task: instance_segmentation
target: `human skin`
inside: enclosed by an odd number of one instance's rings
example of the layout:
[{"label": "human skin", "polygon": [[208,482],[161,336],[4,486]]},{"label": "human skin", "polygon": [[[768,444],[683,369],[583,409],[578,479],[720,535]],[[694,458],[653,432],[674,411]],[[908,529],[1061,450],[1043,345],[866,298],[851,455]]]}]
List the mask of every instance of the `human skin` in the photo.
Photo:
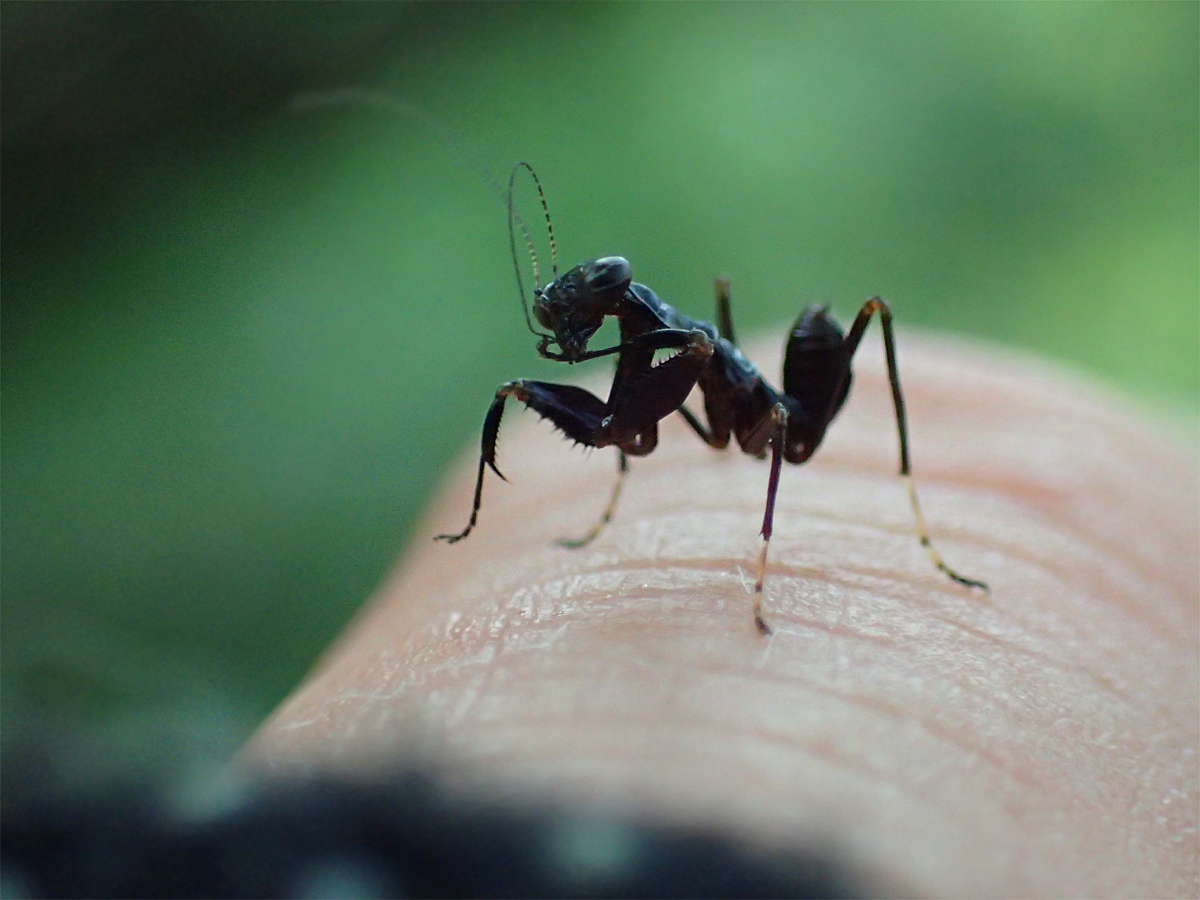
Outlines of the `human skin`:
[{"label": "human skin", "polygon": [[[850,867],[870,891],[938,896],[1196,896],[1200,891],[1198,856],[1200,548],[1200,482],[1193,453],[1081,379],[1009,352],[901,332],[899,350],[916,481],[934,544],[952,567],[991,586],[990,594],[956,585],[935,570],[914,535],[878,336],[863,343],[850,400],[811,463],[783,470],[763,602],[770,637],[754,627],[752,589],[768,464],[703,446],[676,415],[664,422],[655,454],[634,460],[615,518],[590,547],[567,552],[553,539],[584,533],[603,509],[615,475],[611,452],[574,453],[517,403],[509,402],[497,460],[510,485],[489,474],[477,530],[452,547],[428,538],[462,529],[469,512],[477,457],[473,451],[421,523],[401,564],[302,686],[271,716],[244,753],[251,764],[274,772],[316,767],[359,776],[383,774],[411,759],[430,760],[455,781],[506,796],[593,807],[713,830],[768,845],[824,850]],[[751,357],[778,373],[779,349],[759,345]]]}]

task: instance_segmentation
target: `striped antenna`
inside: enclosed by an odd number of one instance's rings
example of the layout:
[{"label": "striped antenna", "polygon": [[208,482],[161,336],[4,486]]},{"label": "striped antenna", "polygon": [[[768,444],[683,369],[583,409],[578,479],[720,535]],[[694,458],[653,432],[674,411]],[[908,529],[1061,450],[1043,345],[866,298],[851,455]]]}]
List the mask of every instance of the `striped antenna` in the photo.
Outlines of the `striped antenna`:
[{"label": "striped antenna", "polygon": [[[516,168],[524,168],[529,172],[536,186],[543,210],[548,233],[552,257],[553,276],[557,279],[558,275],[556,243],[546,198],[540,180],[530,165],[524,162],[519,162]],[[510,180],[510,202],[511,200],[511,178]]]},{"label": "striped antenna", "polygon": [[550,337],[535,330],[530,317],[516,250],[514,227],[514,219],[518,223],[531,259],[535,283],[535,293],[540,290],[540,270],[534,246],[529,233],[516,211],[513,199],[515,180],[519,171],[523,168],[529,171],[536,181],[536,176],[530,166],[524,162],[519,162],[510,173],[507,198],[510,248],[527,326],[531,332],[542,337]]}]

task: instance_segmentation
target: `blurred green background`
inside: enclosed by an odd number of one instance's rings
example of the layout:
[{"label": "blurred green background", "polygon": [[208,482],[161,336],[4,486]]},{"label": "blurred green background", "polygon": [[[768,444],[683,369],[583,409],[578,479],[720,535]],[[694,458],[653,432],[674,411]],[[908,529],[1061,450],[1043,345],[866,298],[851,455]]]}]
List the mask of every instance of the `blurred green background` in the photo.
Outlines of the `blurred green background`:
[{"label": "blurred green background", "polygon": [[[739,332],[784,327],[808,300],[830,299],[844,316],[874,292],[890,298],[900,321],[1022,344],[1075,364],[1150,400],[1196,413],[1200,383],[1198,6],[1194,3],[1033,4],[141,5],[5,3],[2,8],[3,167],[2,492],[2,713],[5,738],[44,723],[139,734],[172,722],[215,755],[234,747],[298,680],[376,584],[411,534],[418,513],[457,453],[474,440],[494,386],[514,376],[563,377],[536,358],[517,303],[502,205],[477,170],[531,161],[547,189],[565,264],[616,252],[632,260],[636,277],[689,314],[710,317],[714,274],[732,276]],[[287,108],[296,92],[355,84],[391,91],[457,131],[462,151],[449,147],[420,119],[349,107],[297,114]]]}]

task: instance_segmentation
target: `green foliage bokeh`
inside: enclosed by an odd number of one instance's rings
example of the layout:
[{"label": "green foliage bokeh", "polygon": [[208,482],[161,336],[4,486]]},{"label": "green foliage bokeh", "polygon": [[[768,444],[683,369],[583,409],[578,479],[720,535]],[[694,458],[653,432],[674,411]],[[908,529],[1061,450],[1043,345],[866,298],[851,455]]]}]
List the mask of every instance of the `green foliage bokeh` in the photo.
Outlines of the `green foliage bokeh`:
[{"label": "green foliage bokeh", "polygon": [[[1200,130],[1196,4],[1076,4],[464,5],[407,7],[393,50],[359,73],[358,84],[391,92],[456,130],[460,146],[450,146],[423,120],[349,105],[297,114],[282,101],[214,129],[199,120],[134,146],[91,179],[53,234],[31,231],[5,242],[3,346],[3,709],[6,727],[33,715],[93,720],[135,709],[222,709],[241,734],[285,695],[375,585],[406,540],[423,504],[458,451],[474,440],[491,390],[511,376],[562,377],[535,357],[517,303],[502,206],[478,168],[504,174],[518,158],[532,162],[546,184],[564,263],[617,252],[633,261],[635,276],[691,315],[709,316],[714,274],[732,277],[738,331],[780,330],[808,300],[829,299],[844,315],[876,292],[890,299],[901,321],[1014,342],[1066,360],[1148,398],[1164,398],[1195,412],[1198,389]],[[230,11],[287,35],[287,4]]]}]

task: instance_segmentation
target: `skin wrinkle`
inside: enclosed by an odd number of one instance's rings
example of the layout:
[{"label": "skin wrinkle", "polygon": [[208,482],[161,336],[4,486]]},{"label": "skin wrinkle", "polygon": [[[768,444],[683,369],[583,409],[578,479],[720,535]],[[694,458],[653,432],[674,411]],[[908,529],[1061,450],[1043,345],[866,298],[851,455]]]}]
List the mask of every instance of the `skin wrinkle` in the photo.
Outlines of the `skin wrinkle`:
[{"label": "skin wrinkle", "polygon": [[[1055,515],[1051,510],[1039,510],[1038,514],[1043,523],[1048,524],[1048,529],[1062,535],[1075,538],[1077,546],[1084,550],[1090,550],[1095,556],[1110,566],[1127,568],[1143,582],[1147,590],[1153,590],[1169,584],[1170,578],[1162,574],[1161,564],[1155,570],[1153,561],[1129,558],[1121,552],[1126,546],[1113,541],[1106,541],[1102,546],[1100,537],[1084,529],[1078,521],[1074,521],[1065,514]],[[1166,622],[1159,621],[1151,608],[1130,608],[1126,610],[1136,612],[1136,618],[1146,620],[1164,635],[1172,634],[1173,626]],[[1165,594],[1174,600],[1176,605],[1183,606],[1183,592],[1177,585],[1171,585],[1169,590],[1156,592]],[[1121,603],[1121,597],[1111,597],[1107,598]],[[1118,499],[1115,495],[1111,495],[1114,502]],[[1052,567],[1047,563],[1043,563],[1048,568]]]},{"label": "skin wrinkle", "polygon": [[[1098,548],[1094,535],[1082,529],[1079,522],[1067,514],[1056,515],[1044,504],[1031,504],[1030,511],[1037,511],[1041,524],[1059,536],[1075,538],[1074,545],[1082,552],[1089,552],[1102,564],[1132,568],[1135,563],[1142,563],[1134,573],[1145,582],[1148,589],[1170,580],[1150,569],[1149,561],[1127,559],[1119,552],[1123,547],[1114,543]],[[1012,544],[997,546],[995,539],[974,530],[941,527],[935,541],[936,545],[963,546],[970,548],[987,548],[1009,559],[1033,563],[1054,574],[1065,584],[1077,581],[1080,573],[1058,563],[1055,557],[1035,556]],[[797,507],[781,498],[777,503],[776,521],[807,519],[851,524],[867,530],[911,538],[912,526],[888,525],[815,511],[810,507]],[[1164,636],[1171,636],[1175,626],[1157,620],[1149,610],[1130,607],[1129,611],[1148,621]],[[693,514],[704,506],[685,501],[675,506],[665,505],[660,508],[665,515],[686,511]],[[997,494],[1001,493],[999,481],[989,485],[984,482],[985,489]],[[1169,592],[1181,606],[1183,590],[1176,589]],[[786,565],[773,563],[770,570],[788,572]],[[955,479],[939,479],[938,484],[955,485]],[[709,507],[726,511],[737,506],[727,505]],[[970,486],[975,491],[979,490],[980,480],[976,478]],[[927,580],[933,582],[944,581],[931,575]],[[1094,571],[1095,566],[1081,567],[1086,572]],[[938,590],[953,589],[953,585],[943,585]],[[850,467],[843,467],[842,471],[855,471]],[[744,511],[749,512],[752,508],[746,504]],[[1031,493],[1038,489],[1032,488],[1023,493]],[[965,485],[968,481],[963,478],[958,481]],[[1142,595],[1148,591],[1130,592]],[[1068,492],[1056,492],[1060,497]],[[1098,576],[1095,582],[1104,583]]]},{"label": "skin wrinkle", "polygon": [[[880,773],[862,769],[862,761],[848,759],[831,748],[818,742],[801,744],[791,738],[782,741],[765,729],[755,729],[755,739],[762,738],[764,744],[784,746],[790,750],[800,748],[826,763],[856,777],[863,771],[878,776],[881,788],[903,791],[918,799],[930,799],[916,791],[910,791],[895,783],[894,778],[884,776]],[[535,763],[541,760],[552,760],[561,753],[566,743],[558,744],[542,739],[537,745],[521,756],[521,763]],[[773,791],[778,791],[780,786],[777,780],[770,775],[750,769],[747,773],[748,782]],[[505,751],[496,751],[490,757],[487,751],[476,750],[472,751],[475,759],[492,759],[499,763],[511,758],[511,754]],[[679,762],[678,744],[673,744],[669,754],[661,759],[666,762]],[[573,747],[571,756],[586,767],[587,758],[579,756],[580,750]],[[597,742],[589,741],[587,749],[595,749]],[[597,759],[602,760],[604,755],[597,752]]]},{"label": "skin wrinkle", "polygon": [[[753,733],[756,739],[768,744],[808,753],[831,765],[848,771],[856,776],[865,773],[890,788],[897,789],[933,806],[949,818],[963,820],[969,817],[969,812],[946,805],[931,795],[918,789],[914,786],[898,783],[893,775],[872,767],[867,759],[850,757],[824,740],[800,741],[793,735],[758,726]],[[682,731],[687,731],[702,740],[716,730],[712,725],[681,720],[677,723]],[[553,758],[560,750],[541,741],[541,746],[523,755],[524,762]],[[530,719],[523,722],[510,723],[513,730],[544,724],[547,720]],[[497,752],[492,758],[500,762],[507,756],[507,752]],[[764,786],[773,787],[776,783],[764,779]],[[475,754],[477,759],[487,759],[487,754]],[[603,724],[601,719],[591,721],[591,725]],[[504,729],[495,729],[493,733],[502,733]],[[613,724],[626,724],[622,721]]]},{"label": "skin wrinkle", "polygon": [[[513,403],[498,460],[513,485],[488,477],[478,531],[451,552],[420,538],[458,527],[469,506],[477,455],[442,510],[420,525],[405,561],[304,685],[261,730],[245,757],[277,767],[316,763],[362,774],[410,754],[427,756],[465,782],[579,802],[585,798],[687,822],[714,823],[768,840],[823,842],[886,884],[927,895],[1194,896],[1200,888],[1194,843],[1197,818],[1197,651],[1188,641],[1200,620],[1197,577],[1178,564],[1198,538],[1185,502],[1198,479],[1177,454],[1071,381],[1038,380],[1019,365],[941,342],[932,356],[902,332],[901,372],[915,446],[914,471],[935,546],[960,570],[992,583],[991,597],[954,586],[931,569],[915,538],[896,463],[895,427],[882,362],[864,358],[849,402],[812,465],[785,470],[763,611],[777,632],[765,641],[753,629],[744,571],[756,552],[767,466],[732,450],[715,454],[671,416],[654,456],[634,461],[616,516],[593,545],[573,553],[550,544],[595,522],[616,478],[607,453],[584,464]],[[1184,532],[1159,527],[1183,511]],[[1129,459],[1153,464],[1143,480]]]},{"label": "skin wrinkle", "polygon": [[[1136,573],[1152,587],[1164,581],[1162,574],[1156,576],[1146,568],[1147,564],[1140,560],[1129,560],[1119,553],[1121,547],[1115,544],[1097,548],[1094,534],[1081,529],[1079,523],[1066,513],[1055,517],[1043,504],[1037,504],[1037,509],[1048,528],[1063,537],[1071,536],[1077,538],[1075,546],[1108,564],[1129,566],[1135,562],[1143,562],[1142,569]],[[911,525],[899,525],[892,526],[850,519],[846,517],[814,512],[811,507],[797,508],[781,497],[778,519],[820,518],[830,521],[851,521],[863,527],[898,535],[911,536]],[[976,530],[967,531],[960,528],[940,528],[935,540],[937,544],[951,545],[962,544],[968,547],[987,546],[990,540],[994,549],[994,539]],[[1040,564],[1056,573],[1064,580],[1078,579],[1078,572],[1066,572],[1050,558],[1041,557]],[[1010,545],[1003,548],[1005,555],[1030,561],[1035,558]],[[664,513],[687,510],[694,512],[694,508],[685,501],[677,505],[660,507]],[[989,484],[983,486],[996,493],[1000,493],[998,482]],[[1164,634],[1170,633],[1174,628],[1163,622],[1160,627]],[[1171,591],[1177,598],[1182,591]],[[1138,615],[1149,615],[1139,609]],[[979,488],[977,479],[974,488]],[[1067,492],[1056,492],[1062,496]]]},{"label": "skin wrinkle", "polygon": [[[756,681],[773,683],[782,688],[801,688],[830,696],[875,712],[881,712],[898,721],[909,721],[920,726],[939,739],[953,743],[987,759],[1006,771],[1016,780],[1033,785],[1021,773],[1007,770],[998,758],[973,742],[968,741],[930,720],[908,714],[891,705],[816,682],[767,672],[757,676]],[[689,665],[687,681],[695,681],[697,676],[718,676],[728,681],[744,680],[746,676],[733,670]],[[504,725],[527,727],[540,721],[549,722],[554,720],[535,716],[511,717],[505,718]],[[664,660],[647,660],[642,662],[660,672]],[[684,667],[674,667],[672,678],[677,681],[683,678]],[[633,719],[634,724],[652,725],[656,720],[652,715],[643,720]],[[697,722],[685,719],[675,719],[676,724],[696,726]],[[489,723],[488,728],[496,727]]]},{"label": "skin wrinkle", "polygon": [[[966,742],[952,733],[938,728],[936,725],[920,717],[916,717],[911,719],[942,740],[956,741],[971,753],[982,758],[997,767],[1016,780],[1026,782],[1030,786],[1045,787],[1026,778],[1022,778],[1021,773],[1006,766],[996,757],[977,744]],[[881,703],[871,703],[858,696],[844,692],[827,691],[832,694],[855,703],[864,703],[871,708],[885,712],[890,716],[901,720],[905,718],[904,714],[895,708]],[[497,653],[486,656],[482,663],[489,674],[502,661],[503,653]],[[487,633],[495,640],[500,640],[495,628],[484,628],[480,630]],[[528,721],[514,720],[508,724],[518,727],[528,727],[532,722]],[[503,616],[501,633],[507,632],[512,622]],[[592,609],[595,614],[602,615],[603,611]],[[687,721],[676,724],[687,725]],[[813,627],[812,623],[807,623],[809,627]],[[641,599],[635,597],[635,602]]]},{"label": "skin wrinkle", "polygon": [[[1052,556],[1034,555],[1012,543],[998,544],[994,538],[988,540],[975,533],[968,535],[961,530],[943,530],[942,536],[948,540],[938,542],[967,546],[990,547],[993,553],[999,553],[1009,564],[1019,561],[1034,565],[1056,577],[1064,586],[1079,583],[1080,571],[1091,572],[1105,565],[1118,568],[1128,568],[1127,562],[1114,552],[1106,553],[1092,546],[1085,536],[1069,530],[1065,519],[1053,519],[1045,517],[1054,523],[1045,531],[1061,538],[1076,538],[1071,544],[1077,555],[1087,554],[1090,558],[1085,566],[1063,558],[1063,551]],[[1129,606],[1124,610],[1135,614],[1131,617],[1140,625],[1150,624],[1161,636],[1170,637],[1175,630],[1168,624],[1151,617],[1147,611]],[[925,580],[933,583],[928,589],[945,594],[956,592],[955,587],[930,574]],[[1133,593],[1144,594],[1161,584],[1161,579],[1151,579],[1147,573],[1134,572],[1146,582]],[[897,535],[912,535],[897,526],[877,525],[874,530]],[[1097,576],[1089,587],[1093,588],[1111,579],[1111,574],[1107,580]],[[921,578],[910,578],[909,582],[914,584],[923,582]],[[988,597],[978,597],[979,602],[989,602]],[[1009,565],[998,567],[1007,570]],[[873,527],[865,524],[864,528]]]},{"label": "skin wrinkle", "polygon": [[[932,720],[899,709],[891,705],[864,695],[842,690],[816,681],[785,677],[766,672],[756,675],[756,680],[772,682],[785,687],[801,686],[815,692],[841,700],[863,709],[884,714],[900,722],[912,722],[939,740],[954,745],[986,760],[1000,771],[1027,787],[1046,787],[1008,766],[998,757],[977,743],[969,740],[949,729],[945,729]],[[710,668],[706,673],[739,676],[731,670],[721,671]],[[704,675],[707,670],[697,667],[693,671]]]},{"label": "skin wrinkle", "polygon": [[[1089,678],[1114,698],[1120,700],[1127,708],[1136,708],[1141,704],[1131,696],[1118,688],[1111,679],[1090,669],[1081,663],[1062,662],[1042,652],[1027,648],[959,622],[935,614],[934,618],[962,631],[983,642],[988,643],[1006,652],[1015,652],[1026,656],[1048,669],[1055,669],[1067,674],[1076,672]],[[1154,704],[1154,710],[1168,720],[1175,727],[1182,728],[1182,723],[1174,718],[1174,714],[1166,707],[1160,704]]]},{"label": "skin wrinkle", "polygon": [[[1134,433],[1126,429],[1112,429],[1112,410],[1095,410],[1094,390],[1088,386],[1078,391],[1090,405],[1069,410],[1073,418],[1104,432],[1105,440],[1115,445],[1113,455],[1144,459],[1151,472],[1167,469],[1175,473],[1175,479],[1184,483],[1194,480],[1194,475],[1182,469],[1177,456],[1162,453],[1158,444],[1142,432]],[[968,485],[973,489],[983,488],[1014,498],[1040,497],[1052,502],[1033,504],[1043,512],[1053,515],[1058,501],[1070,496],[1070,492],[1052,489],[1043,484],[1013,482],[989,483],[976,472],[956,478],[952,473],[939,472],[939,483],[958,486]],[[1059,422],[1064,410],[1063,391],[1043,398],[1038,391],[1027,391],[1019,396],[1022,405],[1039,398],[1044,409],[1040,418],[1051,427],[1061,429]],[[927,398],[944,404],[954,401],[960,411],[969,412],[972,408],[957,403],[964,394],[928,387],[933,381],[922,381],[907,393],[920,400]],[[1077,532],[1083,531],[1088,543],[1096,544],[1101,539],[1094,529],[1085,530],[1090,520],[1086,517],[1074,516],[1063,510],[1061,518],[1056,518],[1055,523],[1064,526],[1069,522]],[[1127,500],[1119,491],[1128,489],[1115,483],[1108,491],[1103,481],[1089,485],[1092,498],[1101,493],[1105,500]],[[1113,538],[1103,549],[1108,553],[1115,554],[1123,550],[1128,556],[1128,542]],[[989,418],[1001,418],[1005,410],[989,410]],[[1136,559],[1149,568],[1161,561]],[[870,376],[882,383],[883,375],[873,372]],[[1029,418],[1029,410],[1023,409],[1024,417]]]},{"label": "skin wrinkle", "polygon": [[[830,628],[823,623],[813,620],[800,620],[796,623],[809,628],[825,629],[832,633],[855,637],[860,640],[874,641],[882,645],[891,645],[895,643],[889,638],[849,631],[844,629]],[[582,604],[588,606],[595,612],[603,612],[602,597],[590,597],[586,586],[582,583],[579,588],[571,591],[572,595]],[[642,595],[630,598],[627,602],[632,605],[639,605],[649,598],[664,597],[679,590],[677,589],[665,589],[657,591],[647,591],[643,588]],[[502,616],[499,620],[502,632],[507,632],[513,623],[509,617]],[[496,654],[488,654],[483,662],[490,667],[496,662]],[[959,627],[969,630],[961,623],[942,619],[955,627]],[[1023,651],[1035,656],[1044,662],[1046,658],[1029,651]],[[1010,649],[1024,650],[1011,644]],[[499,634],[496,638],[502,646]],[[973,632],[978,635],[983,633]]]},{"label": "skin wrinkle", "polygon": [[[635,560],[612,564],[607,568],[614,569],[618,566],[624,571],[641,568],[646,569],[664,570],[672,568],[695,567],[692,561],[664,559],[660,564],[650,560],[640,561]],[[944,621],[961,629],[974,636],[1000,642],[1002,647],[1030,654],[1045,664],[1050,664],[1050,658],[1044,654],[1003,641],[961,622],[939,617]],[[775,576],[821,576],[825,581],[851,587],[852,583],[847,579],[840,579],[830,575],[828,571],[820,572],[815,569],[800,570],[787,566],[774,566],[771,573]],[[906,579],[909,584],[928,588],[927,582],[934,581],[934,591],[945,595],[958,594],[961,590],[952,585],[943,585],[941,578],[925,577]],[[719,569],[732,569],[736,563],[733,559],[717,564],[707,560],[701,564],[706,568]],[[1100,683],[1105,683],[1111,689],[1111,681],[1081,665],[1081,670]],[[1069,585],[1073,579],[1060,567],[1056,567],[1055,573],[1064,586]],[[1015,624],[1027,631],[1037,631],[1037,626],[1030,622],[1014,619]],[[1150,621],[1160,636],[1168,637],[1170,633],[1165,625]],[[634,602],[666,596],[669,590],[637,598]],[[598,598],[588,596],[585,590],[580,596],[584,603],[594,602]],[[979,598],[981,602],[987,602],[986,598]],[[890,576],[890,580],[895,581],[895,576]],[[916,602],[921,602],[921,598],[916,598]]]}]

